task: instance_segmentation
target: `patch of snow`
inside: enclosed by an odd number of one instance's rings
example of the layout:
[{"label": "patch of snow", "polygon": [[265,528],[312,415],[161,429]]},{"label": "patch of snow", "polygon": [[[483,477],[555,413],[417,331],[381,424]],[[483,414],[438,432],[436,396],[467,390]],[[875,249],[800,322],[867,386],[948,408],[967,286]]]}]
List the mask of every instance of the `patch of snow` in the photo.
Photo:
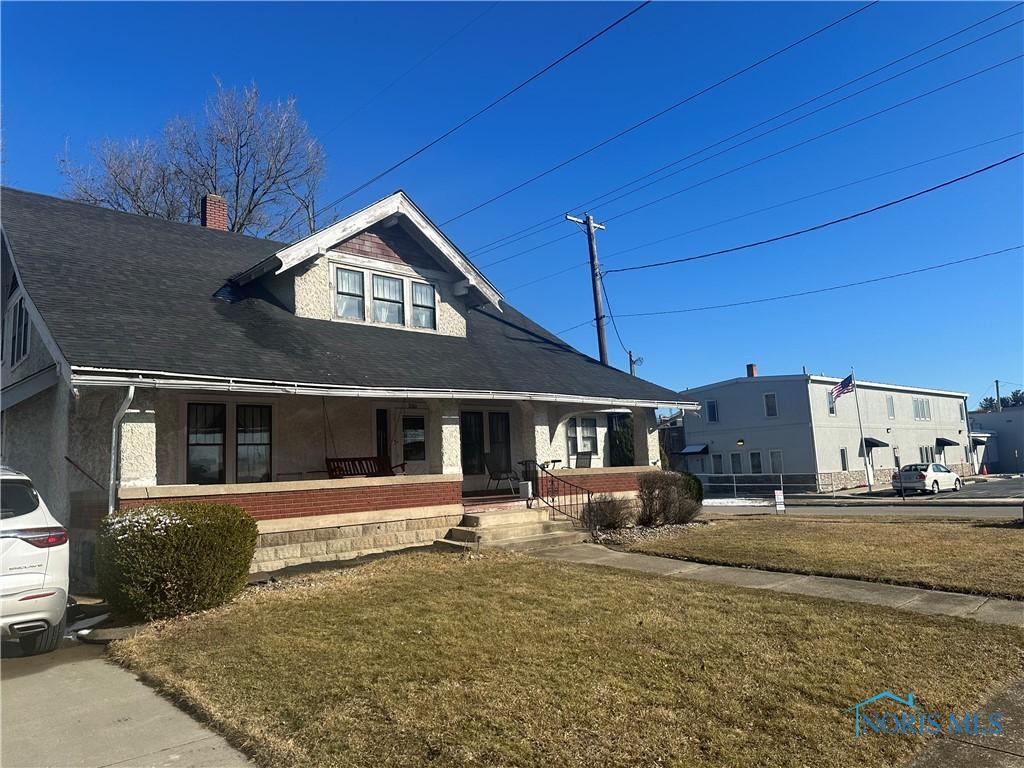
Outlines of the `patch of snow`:
[{"label": "patch of snow", "polygon": [[732,498],[710,499],[705,498],[702,503],[702,506],[774,506],[774,501],[762,498]]}]

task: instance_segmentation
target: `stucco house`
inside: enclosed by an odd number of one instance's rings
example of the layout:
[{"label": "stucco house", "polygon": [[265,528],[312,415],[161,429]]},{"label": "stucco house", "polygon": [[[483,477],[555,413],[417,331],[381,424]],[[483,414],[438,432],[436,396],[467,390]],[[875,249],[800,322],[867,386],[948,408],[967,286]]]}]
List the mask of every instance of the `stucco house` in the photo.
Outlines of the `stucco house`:
[{"label": "stucco house", "polygon": [[[213,195],[204,200],[202,226],[174,223],[7,188],[2,189],[3,411],[2,461],[32,476],[54,513],[70,528],[78,570],[89,570],[91,533],[107,510],[161,500],[220,500],[240,504],[260,522],[262,562],[269,567],[433,541],[462,520],[465,495],[493,486],[490,472],[521,471],[524,460],[546,463],[553,474],[592,491],[632,493],[638,474],[658,466],[656,407],[695,408],[670,390],[620,372],[582,354],[517,311],[401,190],[293,244],[227,233],[225,201]],[[377,457],[395,476],[332,478],[326,462],[329,458]]]}]

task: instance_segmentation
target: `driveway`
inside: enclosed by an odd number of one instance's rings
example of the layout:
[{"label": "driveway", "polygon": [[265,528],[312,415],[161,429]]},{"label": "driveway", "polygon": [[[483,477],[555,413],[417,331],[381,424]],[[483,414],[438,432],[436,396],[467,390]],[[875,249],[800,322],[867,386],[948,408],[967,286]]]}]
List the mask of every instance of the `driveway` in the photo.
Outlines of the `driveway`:
[{"label": "driveway", "polygon": [[49,766],[103,768],[117,766],[187,766],[194,768],[249,766],[253,764],[220,737],[171,704],[128,672],[105,660],[104,647],[65,640],[65,645],[51,654],[21,658],[16,646],[5,646],[0,670],[3,692],[3,717],[0,726],[0,762],[5,768]]}]

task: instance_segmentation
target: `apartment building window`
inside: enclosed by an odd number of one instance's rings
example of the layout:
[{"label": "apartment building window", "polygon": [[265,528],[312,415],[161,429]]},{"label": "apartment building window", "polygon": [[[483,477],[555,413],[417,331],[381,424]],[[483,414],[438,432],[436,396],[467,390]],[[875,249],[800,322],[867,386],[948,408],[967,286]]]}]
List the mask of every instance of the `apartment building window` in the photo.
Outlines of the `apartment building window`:
[{"label": "apartment building window", "polygon": [[742,474],[742,456],[740,452],[734,452],[730,454],[731,470],[732,474]]},{"label": "apartment building window", "polygon": [[836,403],[831,391],[827,389],[826,394],[826,398],[828,410],[828,414],[831,416],[836,416],[837,414]]},{"label": "apartment building window", "polygon": [[931,420],[930,400],[927,398],[914,398],[913,400],[914,420]]},{"label": "apartment building window", "polygon": [[958,404],[959,413],[959,417],[960,421],[965,421],[965,407],[963,401]]},{"label": "apartment building window", "polygon": [[849,470],[848,455],[848,451],[846,447],[842,447],[840,450],[840,457],[841,471],[845,472]]},{"label": "apartment building window", "polygon": [[780,449],[773,449],[769,451],[770,468],[772,474],[783,474],[784,470],[783,457],[783,451]]},{"label": "apartment building window", "polygon": [[762,473],[762,456],[760,451],[751,451],[749,455],[751,474],[758,474]]},{"label": "apartment building window", "polygon": [[886,395],[886,406],[888,419],[893,420],[895,419],[895,412],[894,399],[892,395]]},{"label": "apartment building window", "polygon": [[765,417],[769,418],[773,418],[778,416],[777,398],[775,393],[765,393],[763,396]]},{"label": "apartment building window", "polygon": [[724,474],[723,458],[723,454],[712,454],[711,458],[712,460],[712,474]]},{"label": "apartment building window", "polygon": [[708,400],[705,404],[705,410],[708,423],[719,423],[719,413],[717,400]]},{"label": "apartment building window", "polygon": [[933,463],[935,459],[934,448],[933,446],[928,445],[926,446],[920,446],[919,450],[920,462],[923,463]]}]

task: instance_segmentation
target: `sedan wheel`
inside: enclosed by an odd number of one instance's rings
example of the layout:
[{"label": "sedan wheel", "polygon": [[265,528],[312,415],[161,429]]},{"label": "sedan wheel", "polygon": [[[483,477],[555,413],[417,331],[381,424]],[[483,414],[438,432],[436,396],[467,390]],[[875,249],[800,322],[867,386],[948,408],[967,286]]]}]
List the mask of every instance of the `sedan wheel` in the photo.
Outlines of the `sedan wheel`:
[{"label": "sedan wheel", "polygon": [[962,484],[960,480],[956,479],[954,483],[953,491],[957,491],[961,490]]},{"label": "sedan wheel", "polygon": [[932,493],[936,495],[940,492],[940,488],[939,483],[937,480],[933,482],[932,489]]}]

